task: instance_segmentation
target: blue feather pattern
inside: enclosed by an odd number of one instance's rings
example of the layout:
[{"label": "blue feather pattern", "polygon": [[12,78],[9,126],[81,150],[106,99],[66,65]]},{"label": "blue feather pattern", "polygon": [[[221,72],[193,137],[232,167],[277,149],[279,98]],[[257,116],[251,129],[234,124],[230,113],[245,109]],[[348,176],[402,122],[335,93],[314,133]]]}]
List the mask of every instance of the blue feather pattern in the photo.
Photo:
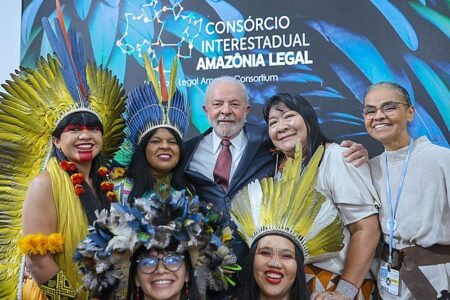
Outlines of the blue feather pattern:
[{"label": "blue feather pattern", "polygon": [[338,77],[344,84],[352,93],[355,97],[357,99],[362,103],[365,92],[367,86],[363,79],[349,70],[345,65],[334,63],[330,65],[331,69],[335,72]]},{"label": "blue feather pattern", "polygon": [[43,0],[34,0],[29,3],[29,4],[24,10],[22,14],[21,35],[21,42],[23,45],[27,45],[29,43],[31,34],[32,33],[32,29],[37,12],[41,6],[43,2]]},{"label": "blue feather pattern", "polygon": [[131,53],[138,63],[143,66],[142,53],[149,51],[145,48],[151,43],[154,36],[154,23],[150,21],[154,16],[153,12],[149,7],[146,0],[134,0],[132,1],[125,1],[123,8],[124,16],[122,17],[119,29],[122,35],[124,41],[119,40],[123,52],[129,54]]},{"label": "blue feather pattern", "polygon": [[413,120],[409,126],[409,132],[413,138],[417,138],[421,136],[425,135],[434,143],[446,147],[450,146],[446,139],[444,135],[435,121],[421,104],[416,101],[415,105],[415,115]]},{"label": "blue feather pattern", "polygon": [[185,130],[180,134],[185,135],[187,132],[189,122],[188,107],[187,109],[186,97],[177,89],[174,94],[172,98],[170,106],[168,107],[169,119],[172,124],[179,128]]},{"label": "blue feather pattern", "polygon": [[84,45],[81,34],[77,32],[73,29],[69,29],[69,36],[71,47],[72,52],[73,60],[75,64],[75,69],[78,75],[80,74],[79,78],[82,82],[85,87],[88,87],[86,76],[86,70],[87,58],[85,54],[85,50]]},{"label": "blue feather pattern", "polygon": [[418,40],[416,32],[407,19],[402,13],[399,9],[386,0],[370,0],[384,16],[394,29],[403,41],[407,47],[413,51],[416,51],[418,48]]},{"label": "blue feather pattern", "polygon": [[93,0],[73,0],[76,11],[81,20],[85,20],[89,12],[92,1]]},{"label": "blue feather pattern", "polygon": [[[44,30],[42,39],[40,52],[40,56],[46,57],[48,54],[52,54],[53,52],[52,47],[49,42],[47,35]],[[66,28],[70,28],[71,20],[70,16],[67,15],[66,11],[67,11],[65,6],[63,4],[61,8],[62,9],[64,22]],[[57,17],[56,15],[57,11],[55,10],[49,15],[48,20],[52,20],[56,18]],[[54,27],[54,23],[50,23],[51,26],[54,32],[57,29]]]},{"label": "blue feather pattern", "polygon": [[331,42],[347,56],[371,82],[388,81],[394,81],[392,73],[388,65],[382,56],[373,44],[365,37],[352,32],[344,28],[337,26],[325,21],[307,21],[306,23],[311,27],[323,35],[326,40]]},{"label": "blue feather pattern", "polygon": [[130,92],[127,100],[127,104],[126,108],[127,114],[124,116],[126,124],[129,129],[129,134],[127,138],[133,145],[137,145],[139,138],[143,132],[151,126],[157,124],[159,124],[162,119],[163,113],[158,101],[157,95],[153,86],[146,83],[144,85],[136,88]]},{"label": "blue feather pattern", "polygon": [[448,16],[443,15],[436,11],[425,6],[421,4],[412,2],[410,1],[409,3],[415,11],[441,31],[445,34],[447,38],[450,38],[450,20]]},{"label": "blue feather pattern", "polygon": [[124,82],[125,78],[127,64],[126,66],[126,55],[122,52],[120,48],[116,46],[114,46],[112,54],[109,62],[107,67],[112,71],[113,75],[117,76],[119,80],[119,82]]},{"label": "blue feather pattern", "polygon": [[[188,41],[191,40],[193,47],[198,51],[209,57],[214,57],[219,56],[224,54],[222,49],[217,50],[217,46],[215,51],[209,51],[205,53],[202,49],[202,41],[212,41],[220,38],[218,34],[214,32],[214,33],[210,35],[206,33],[206,32],[202,26],[205,26],[209,21],[209,19],[199,13],[191,11],[183,11],[177,19],[172,16],[168,17],[168,19],[164,21],[164,28],[169,32],[180,38],[187,38],[188,36]],[[187,34],[186,30],[190,31]]]},{"label": "blue feather pattern", "polygon": [[[42,21],[43,26],[48,38],[49,42],[59,59],[61,64],[61,72],[66,85],[73,99],[81,106],[87,107],[87,94],[84,94],[80,88],[82,82],[86,82],[86,78],[82,78],[83,73],[85,76],[85,69],[81,73],[78,71],[69,51],[68,45],[66,43],[62,29],[57,19],[54,19],[54,26],[56,30],[56,36],[47,18],[43,18]],[[81,57],[74,58],[80,66],[82,64],[81,60],[84,58],[84,52]],[[75,48],[79,51],[84,48],[78,44]],[[82,44],[82,40],[78,40],[78,43]],[[80,51],[76,54],[80,56]],[[87,90],[87,85],[85,85],[85,86]]]},{"label": "blue feather pattern", "polygon": [[205,100],[205,90],[206,86],[203,84],[198,84],[188,88],[188,98],[190,102],[191,111],[192,123],[198,131],[202,133],[206,131],[210,126],[207,117],[202,108],[204,104]]},{"label": "blue feather pattern", "polygon": [[450,93],[446,85],[442,80],[430,66],[422,60],[410,54],[405,54],[405,59],[412,71],[416,76],[424,87],[438,109],[448,128],[450,128]]},{"label": "blue feather pattern", "polygon": [[119,6],[114,7],[106,4],[102,1],[98,1],[95,6],[92,16],[89,22],[89,30],[95,61],[98,65],[107,65],[111,55],[114,46],[119,16]]},{"label": "blue feather pattern", "polygon": [[[227,22],[231,22],[239,20],[243,20],[244,18],[240,12],[233,6],[223,0],[206,0],[206,1],[216,12],[219,16],[222,21]],[[239,38],[243,37],[245,32],[243,31],[232,31],[231,33],[235,38]]]}]

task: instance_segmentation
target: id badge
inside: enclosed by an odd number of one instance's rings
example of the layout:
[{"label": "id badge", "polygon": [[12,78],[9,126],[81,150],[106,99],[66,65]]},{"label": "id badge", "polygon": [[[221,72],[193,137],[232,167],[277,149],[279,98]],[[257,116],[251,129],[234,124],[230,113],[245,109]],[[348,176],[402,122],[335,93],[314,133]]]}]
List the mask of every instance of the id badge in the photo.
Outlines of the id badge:
[{"label": "id badge", "polygon": [[379,275],[379,281],[382,289],[387,292],[394,295],[399,296],[400,296],[400,275],[398,270],[390,269],[389,271],[388,265],[387,263],[383,263],[380,268]]}]

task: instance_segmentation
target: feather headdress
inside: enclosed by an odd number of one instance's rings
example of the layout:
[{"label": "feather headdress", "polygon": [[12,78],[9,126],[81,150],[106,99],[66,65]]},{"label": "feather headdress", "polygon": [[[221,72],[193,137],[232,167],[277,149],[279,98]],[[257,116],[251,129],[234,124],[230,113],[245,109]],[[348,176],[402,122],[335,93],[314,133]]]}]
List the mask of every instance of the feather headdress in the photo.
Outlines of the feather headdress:
[{"label": "feather headdress", "polygon": [[178,61],[175,59],[172,66],[169,84],[169,88],[167,88],[164,72],[163,62],[161,58],[158,68],[159,82],[148,57],[144,54],[144,63],[148,78],[148,82],[143,85],[136,88],[129,93],[127,101],[126,111],[124,117],[127,126],[125,130],[126,138],[121,150],[117,154],[115,158],[121,165],[127,166],[136,147],[147,133],[158,128],[164,127],[173,129],[181,139],[186,132],[189,124],[188,108],[185,96],[176,87],[176,77]]},{"label": "feather headdress", "polygon": [[81,37],[73,31],[67,37],[63,24],[61,9],[57,1],[58,19],[55,23],[56,35],[52,30],[47,19],[43,20],[45,30],[57,57],[48,55],[47,59],[41,58],[36,62],[36,70],[22,67],[12,75],[12,79],[2,85],[5,91],[0,93],[0,187],[0,283],[0,299],[13,299],[18,290],[21,255],[17,248],[17,242],[21,235],[21,218],[23,202],[27,188],[33,177],[46,168],[52,145],[51,135],[59,122],[66,116],[77,111],[88,111],[94,114],[101,120],[104,129],[102,153],[106,159],[111,159],[123,139],[124,122],[120,115],[124,112],[125,93],[117,78],[108,70],[96,67],[86,62]]},{"label": "feather headdress", "polygon": [[195,268],[206,274],[202,278],[211,289],[218,290],[226,288],[229,278],[224,270],[235,269],[236,258],[225,243],[232,238],[229,228],[222,229],[217,223],[218,215],[212,206],[199,201],[197,196],[192,199],[186,197],[184,191],[173,191],[167,200],[162,200],[156,193],[147,198],[136,199],[132,207],[113,203],[109,213],[105,210],[97,214],[97,219],[86,238],[78,245],[75,258],[81,271],[84,275],[84,286],[91,291],[94,295],[113,290],[119,292],[125,290],[128,280],[128,268],[133,251],[143,246],[148,249],[152,248],[165,249],[174,241],[177,245],[177,253],[183,253],[188,250],[196,255],[190,255]]},{"label": "feather headdress", "polygon": [[238,193],[232,204],[230,213],[233,220],[236,224],[239,232],[249,247],[261,237],[273,234],[287,237],[296,244],[303,254],[305,263],[316,261],[320,256],[340,251],[343,246],[343,226],[337,213],[333,208],[333,204],[315,189],[317,178],[318,168],[324,149],[321,145],[302,172],[302,166],[301,147],[297,146],[295,159],[287,159],[281,179],[265,178],[259,181],[254,181]]}]

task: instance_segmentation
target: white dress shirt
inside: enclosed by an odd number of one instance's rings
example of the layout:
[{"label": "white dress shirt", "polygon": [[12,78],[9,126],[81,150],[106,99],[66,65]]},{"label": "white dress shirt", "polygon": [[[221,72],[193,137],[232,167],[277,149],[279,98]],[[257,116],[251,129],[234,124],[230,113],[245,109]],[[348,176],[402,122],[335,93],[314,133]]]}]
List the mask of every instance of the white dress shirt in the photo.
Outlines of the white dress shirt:
[{"label": "white dress shirt", "polygon": [[[214,181],[213,171],[219,153],[222,147],[221,143],[221,139],[212,129],[211,133],[203,137],[198,146],[188,167],[188,170],[192,171],[196,171]],[[230,140],[231,144],[230,149],[232,157],[232,162],[230,174],[230,183],[242,157],[248,141],[247,137],[243,129],[237,136]]]}]

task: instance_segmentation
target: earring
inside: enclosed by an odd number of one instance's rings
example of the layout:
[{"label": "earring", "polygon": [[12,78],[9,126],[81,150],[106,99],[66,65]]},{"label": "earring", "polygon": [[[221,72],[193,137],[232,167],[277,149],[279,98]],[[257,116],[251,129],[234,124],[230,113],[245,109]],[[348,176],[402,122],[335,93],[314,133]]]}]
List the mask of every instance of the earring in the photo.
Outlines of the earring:
[{"label": "earring", "polygon": [[137,300],[141,300],[141,295],[140,288],[138,287],[136,287],[136,295],[135,299]]},{"label": "earring", "polygon": [[188,281],[185,281],[185,289],[184,287],[185,300],[190,300],[190,294]]}]

